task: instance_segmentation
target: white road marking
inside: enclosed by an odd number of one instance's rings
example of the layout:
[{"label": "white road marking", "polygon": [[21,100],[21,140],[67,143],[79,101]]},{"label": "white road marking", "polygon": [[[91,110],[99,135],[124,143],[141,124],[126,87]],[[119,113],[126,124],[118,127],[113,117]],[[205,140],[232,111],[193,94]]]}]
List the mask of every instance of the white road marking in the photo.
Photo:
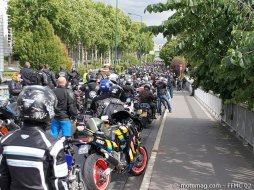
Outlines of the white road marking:
[{"label": "white road marking", "polygon": [[152,176],[153,169],[157,155],[158,150],[162,134],[165,124],[166,119],[168,114],[168,110],[166,110],[163,117],[158,133],[156,137],[156,140],[154,144],[150,158],[148,164],[145,174],[144,179],[143,177],[142,183],[140,189],[141,190],[149,190],[150,185]]}]

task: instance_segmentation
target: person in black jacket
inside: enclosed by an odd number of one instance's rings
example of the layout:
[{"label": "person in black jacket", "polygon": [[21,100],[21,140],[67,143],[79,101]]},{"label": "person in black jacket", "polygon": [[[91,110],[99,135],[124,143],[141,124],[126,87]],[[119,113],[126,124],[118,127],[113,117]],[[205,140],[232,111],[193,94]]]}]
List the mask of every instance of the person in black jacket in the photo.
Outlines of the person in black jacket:
[{"label": "person in black jacket", "polygon": [[47,76],[48,86],[52,89],[54,89],[57,85],[55,75],[49,70],[49,66],[50,65],[46,64],[45,63],[43,71],[46,75]]},{"label": "person in black jacket", "polygon": [[78,86],[79,85],[80,75],[76,69],[77,68],[72,68],[71,72],[69,73],[67,74],[69,74],[69,78],[68,81],[70,81],[72,86]]},{"label": "person in black jacket", "polygon": [[50,130],[52,135],[57,138],[59,134],[60,131],[62,131],[62,136],[69,137],[71,136],[71,118],[76,118],[77,114],[77,110],[75,98],[73,92],[69,89],[66,88],[67,80],[63,77],[59,77],[57,81],[58,86],[57,88],[53,90],[57,98],[58,102],[57,106],[55,108],[55,116],[51,124],[51,128]]},{"label": "person in black jacket", "polygon": [[43,72],[44,67],[43,65],[39,65],[39,69],[36,73],[37,82],[36,85],[47,86],[48,86],[48,83],[47,76],[44,71]]},{"label": "person in black jacket", "polygon": [[127,98],[131,98],[131,97],[133,98],[135,94],[135,88],[133,87],[133,83],[131,78],[128,78],[126,81],[125,85],[122,86],[124,93],[125,97],[125,101],[124,99],[125,102]]},{"label": "person in black jacket", "polygon": [[30,68],[30,63],[28,62],[26,62],[24,66],[24,68],[22,68],[20,72],[21,76],[22,80],[23,78],[22,85],[24,86],[33,85],[34,83],[34,81],[32,79],[34,75],[35,72],[31,69]]},{"label": "person in black jacket", "polygon": [[17,98],[20,92],[22,91],[21,76],[18,71],[13,77],[8,86],[9,86],[10,102],[13,103],[11,102],[16,102],[17,100]]},{"label": "person in black jacket", "polygon": [[156,111],[156,103],[155,105],[154,100],[156,100],[156,99],[152,92],[151,91],[151,86],[149,84],[145,84],[147,85],[144,85],[144,90],[142,91],[140,91],[139,95],[139,99],[140,103],[146,103],[150,104],[152,111],[152,119],[156,119],[156,115],[155,117]]},{"label": "person in black jacket", "polygon": [[3,190],[51,190],[55,189],[64,190],[68,189],[66,181],[66,178],[68,174],[68,169],[64,154],[64,149],[63,140],[57,140],[45,132],[48,123],[54,115],[54,107],[57,103],[55,95],[50,88],[39,86],[28,86],[21,92],[17,100],[17,105],[19,117],[23,120],[23,124],[22,128],[8,134],[0,139],[0,189]]},{"label": "person in black jacket", "polygon": [[64,65],[63,67],[61,64],[60,69],[56,74],[55,78],[58,79],[60,77],[64,77],[67,81],[69,76],[69,75],[67,71],[64,70]]},{"label": "person in black jacket", "polygon": [[84,108],[87,109],[88,107],[88,103],[90,103],[91,105],[92,100],[96,97],[100,89],[100,86],[97,82],[97,78],[95,74],[92,74],[89,79],[89,82],[84,84],[84,85],[81,86],[80,90],[85,93],[85,101]]}]

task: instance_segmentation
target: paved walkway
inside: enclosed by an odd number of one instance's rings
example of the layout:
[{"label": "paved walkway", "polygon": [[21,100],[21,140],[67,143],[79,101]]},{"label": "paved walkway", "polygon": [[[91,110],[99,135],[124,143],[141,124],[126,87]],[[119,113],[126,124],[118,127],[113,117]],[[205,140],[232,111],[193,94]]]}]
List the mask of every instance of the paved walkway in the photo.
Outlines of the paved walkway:
[{"label": "paved walkway", "polygon": [[[153,171],[149,188],[151,190],[192,189],[254,189],[254,160],[254,156],[250,148],[243,146],[242,142],[238,139],[224,127],[220,126],[216,121],[210,119],[201,108],[197,102],[186,92],[177,92],[173,100],[173,112],[167,116],[158,151]],[[248,183],[248,187],[242,185],[238,183]],[[217,184],[215,188],[213,184]],[[207,185],[211,184],[210,188]],[[253,186],[249,187],[251,183]]]}]

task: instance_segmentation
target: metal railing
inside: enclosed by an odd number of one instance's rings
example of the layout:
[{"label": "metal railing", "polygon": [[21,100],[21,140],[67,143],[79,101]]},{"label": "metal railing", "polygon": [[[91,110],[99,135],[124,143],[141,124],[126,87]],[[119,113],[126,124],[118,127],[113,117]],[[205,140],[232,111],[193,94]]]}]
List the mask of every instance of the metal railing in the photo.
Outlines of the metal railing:
[{"label": "metal railing", "polygon": [[209,92],[210,93],[207,93],[202,90],[198,88],[197,90],[196,88],[194,95],[195,93],[195,98],[204,105],[213,116],[218,120],[222,119],[221,118],[222,102],[222,101],[219,97]]}]

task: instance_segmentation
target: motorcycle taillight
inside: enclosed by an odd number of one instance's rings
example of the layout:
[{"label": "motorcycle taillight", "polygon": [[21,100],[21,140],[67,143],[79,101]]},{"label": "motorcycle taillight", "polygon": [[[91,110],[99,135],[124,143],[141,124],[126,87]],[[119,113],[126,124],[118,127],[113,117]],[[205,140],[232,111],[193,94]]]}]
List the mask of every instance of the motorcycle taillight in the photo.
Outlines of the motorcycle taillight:
[{"label": "motorcycle taillight", "polygon": [[8,131],[7,127],[3,126],[1,128],[0,126],[0,130],[3,135],[5,135],[9,132]]}]

